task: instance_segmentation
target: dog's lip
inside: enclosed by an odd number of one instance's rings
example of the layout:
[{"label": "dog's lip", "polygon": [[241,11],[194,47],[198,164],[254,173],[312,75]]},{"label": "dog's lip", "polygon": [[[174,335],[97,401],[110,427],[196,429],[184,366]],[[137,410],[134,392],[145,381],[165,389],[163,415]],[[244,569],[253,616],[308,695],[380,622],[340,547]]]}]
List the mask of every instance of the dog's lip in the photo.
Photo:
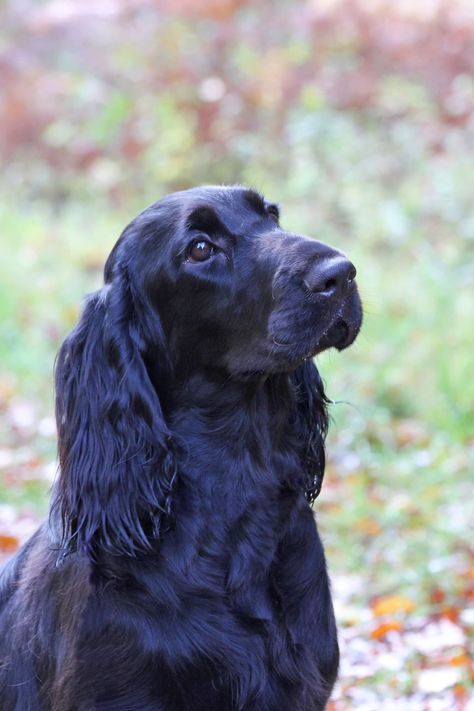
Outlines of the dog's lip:
[{"label": "dog's lip", "polygon": [[318,346],[324,349],[334,347],[338,350],[342,350],[350,345],[355,337],[355,334],[352,338],[351,330],[348,322],[342,318],[338,318],[322,336],[318,342]]},{"label": "dog's lip", "polygon": [[[340,352],[351,345],[357,336],[359,329],[355,323],[354,324],[338,316],[336,319],[311,347],[307,349],[301,359],[305,360],[314,357],[325,350],[334,347]],[[273,336],[272,339],[274,344],[283,348],[296,348],[302,346],[301,342],[296,341],[290,342],[281,341]]]}]

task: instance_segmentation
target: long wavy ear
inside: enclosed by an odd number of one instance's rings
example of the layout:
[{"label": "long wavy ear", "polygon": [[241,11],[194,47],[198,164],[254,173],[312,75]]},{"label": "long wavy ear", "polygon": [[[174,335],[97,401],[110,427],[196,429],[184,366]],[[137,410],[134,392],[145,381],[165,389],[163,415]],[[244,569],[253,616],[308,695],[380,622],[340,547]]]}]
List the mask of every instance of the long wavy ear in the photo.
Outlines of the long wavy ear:
[{"label": "long wavy ear", "polygon": [[152,350],[154,364],[161,356],[163,369],[167,367],[164,338],[158,314],[141,300],[141,295],[129,276],[127,264],[115,261],[113,270],[109,259],[105,276],[111,282],[87,299],[80,321],[61,347],[56,363],[56,415],[58,431],[59,476],[53,500],[52,518],[60,521],[62,553],[77,551],[93,556],[96,551],[104,549],[115,554],[133,556],[151,551],[154,544],[170,521],[173,489],[176,482],[176,463],[171,447],[171,436],[165,423],[158,395],[150,379],[145,363],[146,354]]},{"label": "long wavy ear", "polygon": [[323,382],[313,361],[308,360],[294,371],[292,378],[296,391],[297,412],[296,419],[296,425],[297,431],[304,443],[305,491],[305,496],[311,505],[319,494],[322,486],[325,466],[325,438],[327,433],[329,421],[327,405],[330,401],[325,395]]}]

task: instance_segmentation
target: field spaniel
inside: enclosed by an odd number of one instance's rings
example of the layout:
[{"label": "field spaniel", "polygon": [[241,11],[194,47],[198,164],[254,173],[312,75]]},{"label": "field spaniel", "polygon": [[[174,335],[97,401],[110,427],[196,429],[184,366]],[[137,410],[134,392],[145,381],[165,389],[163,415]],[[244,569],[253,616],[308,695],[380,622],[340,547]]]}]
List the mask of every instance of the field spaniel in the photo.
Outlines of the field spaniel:
[{"label": "field spaniel", "polygon": [[87,298],[80,320],[59,351],[56,368],[56,412],[59,443],[59,468],[49,518],[4,569],[0,583],[0,707],[2,711],[315,711],[324,709],[338,671],[338,644],[324,554],[311,507],[320,490],[324,472],[327,396],[312,357],[331,346],[342,351],[355,340],[363,317],[352,264],[340,251],[280,227],[278,207],[251,190],[238,187],[202,187],[168,195],[145,210],[125,229],[105,264],[105,286]]}]

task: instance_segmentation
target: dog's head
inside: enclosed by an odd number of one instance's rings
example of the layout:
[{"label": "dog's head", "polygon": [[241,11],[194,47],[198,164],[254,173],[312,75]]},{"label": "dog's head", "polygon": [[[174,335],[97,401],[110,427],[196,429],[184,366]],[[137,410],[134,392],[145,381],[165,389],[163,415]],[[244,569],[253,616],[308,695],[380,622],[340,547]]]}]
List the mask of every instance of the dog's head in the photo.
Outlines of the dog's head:
[{"label": "dog's head", "polygon": [[341,350],[351,344],[359,331],[362,315],[361,304],[355,281],[356,268],[341,252],[317,240],[292,233],[280,226],[278,207],[254,191],[238,187],[204,187],[173,194],[154,204],[131,223],[110,256],[106,266],[106,280],[112,283],[126,263],[132,277],[151,307],[159,313],[174,366],[189,372],[203,367],[225,369],[233,378],[256,376],[295,369],[305,359],[331,347]]},{"label": "dog's head", "polygon": [[290,418],[302,447],[306,497],[312,502],[320,489],[324,467],[324,437],[327,426],[324,391],[318,372],[309,358],[327,348],[343,349],[352,343],[360,329],[362,314],[353,265],[341,252],[313,239],[288,232],[280,226],[278,208],[253,191],[239,187],[202,187],[170,195],[145,210],[125,229],[105,265],[105,286],[88,298],[81,319],[60,350],[56,372],[60,473],[53,505],[53,522],[60,522],[61,543],[65,551],[80,550],[92,556],[98,547],[126,556],[150,550],[169,524],[178,471],[173,440],[163,409],[164,394],[198,374],[218,374],[222,381],[257,381],[275,376],[290,379],[295,397],[294,411]]}]

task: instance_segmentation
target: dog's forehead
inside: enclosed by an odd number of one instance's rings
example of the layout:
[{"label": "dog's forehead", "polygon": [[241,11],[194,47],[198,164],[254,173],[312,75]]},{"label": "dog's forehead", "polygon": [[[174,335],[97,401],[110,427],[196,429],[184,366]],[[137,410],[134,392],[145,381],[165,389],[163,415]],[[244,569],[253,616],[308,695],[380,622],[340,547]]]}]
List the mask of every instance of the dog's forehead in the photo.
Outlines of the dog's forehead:
[{"label": "dog's forehead", "polygon": [[261,193],[255,190],[240,186],[221,187],[217,186],[205,186],[192,189],[181,194],[184,198],[181,214],[188,220],[198,214],[212,215],[232,232],[240,232],[245,225],[255,224],[256,220],[268,220],[270,213],[278,217],[279,209],[277,204],[267,201]]},{"label": "dog's forehead", "polygon": [[267,216],[267,211],[268,203],[262,194],[255,190],[240,186],[204,186],[187,191],[192,206],[197,205],[205,205],[217,209],[245,211],[246,210],[256,212],[263,216]]}]

